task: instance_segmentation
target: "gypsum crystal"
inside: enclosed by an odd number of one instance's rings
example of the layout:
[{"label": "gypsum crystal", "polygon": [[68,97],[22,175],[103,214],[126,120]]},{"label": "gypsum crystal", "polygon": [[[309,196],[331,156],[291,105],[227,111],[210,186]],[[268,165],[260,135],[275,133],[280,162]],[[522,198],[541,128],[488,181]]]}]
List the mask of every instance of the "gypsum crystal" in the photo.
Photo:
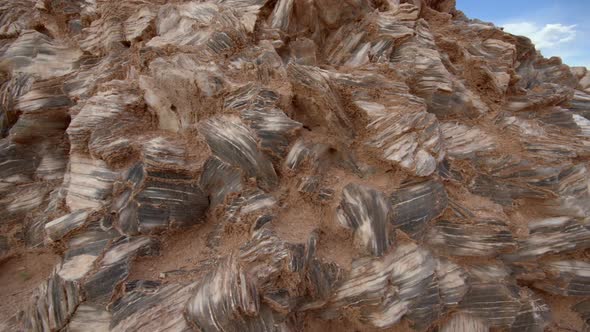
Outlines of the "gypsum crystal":
[{"label": "gypsum crystal", "polygon": [[[246,319],[233,326],[214,304],[216,318],[238,329],[268,330],[314,328],[339,315],[346,326],[395,328],[402,319],[413,329],[470,329],[542,330],[561,317],[549,317],[550,306],[537,296],[542,291],[569,295],[584,294],[584,270],[576,267],[587,244],[588,188],[589,74],[586,69],[566,67],[558,58],[544,59],[527,38],[509,35],[491,24],[465,18],[450,1],[434,0],[418,1],[219,0],[165,4],[160,1],[0,1],[0,112],[3,140],[0,144],[0,210],[10,255],[21,252],[23,245],[42,247],[45,227],[62,248],[63,259],[22,317],[29,325],[21,330],[77,330],[87,328],[121,330],[189,330],[211,317],[187,312],[187,302],[208,279],[177,282],[128,281],[134,256],[154,253],[157,241],[169,229],[202,223],[221,238],[227,225],[248,226],[253,238],[228,255],[225,247],[215,247],[200,270],[215,273],[227,263],[257,291],[258,310],[251,317],[239,309],[233,313]],[[379,258],[334,242],[347,236],[331,225],[343,188],[347,183],[388,192],[394,222],[385,226],[405,232]],[[317,214],[304,222],[315,229],[312,236],[289,244],[268,229],[288,226],[292,199],[302,200],[330,216],[330,226]],[[464,263],[463,254],[489,257],[477,265]],[[447,194],[454,200],[469,199],[471,213],[448,201]],[[67,285],[78,293],[64,306],[62,291]],[[18,315],[0,326],[17,331]],[[68,219],[80,211],[93,211],[89,218]],[[432,232],[445,239],[433,245]],[[381,199],[364,199],[366,207]],[[206,211],[217,206],[213,219]],[[379,287],[367,289],[375,280]]]},{"label": "gypsum crystal", "polygon": [[463,222],[461,223],[442,220],[434,224],[426,236],[426,242],[432,247],[456,256],[495,256],[501,253],[514,250],[516,246],[516,242],[506,224],[500,221],[490,220],[478,220],[471,222]]},{"label": "gypsum crystal", "polygon": [[337,210],[337,219],[340,225],[351,229],[354,233],[355,238],[372,254],[376,256],[381,256],[388,248],[391,243],[389,226],[390,224],[390,208],[387,202],[385,195],[371,188],[354,184],[349,184],[343,189],[342,199]]},{"label": "gypsum crystal", "polygon": [[420,183],[407,183],[390,195],[390,202],[392,206],[393,220],[394,226],[401,229],[409,235],[416,238],[421,238],[425,229],[430,221],[442,213],[447,206],[448,200],[446,192],[442,183],[431,180]]}]

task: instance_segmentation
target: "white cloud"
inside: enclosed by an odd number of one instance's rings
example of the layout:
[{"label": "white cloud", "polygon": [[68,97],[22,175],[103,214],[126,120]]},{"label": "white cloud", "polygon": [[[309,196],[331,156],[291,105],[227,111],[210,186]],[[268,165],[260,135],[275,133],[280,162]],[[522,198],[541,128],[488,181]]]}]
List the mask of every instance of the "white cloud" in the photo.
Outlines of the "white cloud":
[{"label": "white cloud", "polygon": [[544,49],[553,48],[557,46],[574,40],[577,34],[576,25],[548,24],[541,26],[531,22],[520,22],[518,23],[514,23],[504,24],[504,30],[512,34],[525,36],[531,39],[538,49]]}]

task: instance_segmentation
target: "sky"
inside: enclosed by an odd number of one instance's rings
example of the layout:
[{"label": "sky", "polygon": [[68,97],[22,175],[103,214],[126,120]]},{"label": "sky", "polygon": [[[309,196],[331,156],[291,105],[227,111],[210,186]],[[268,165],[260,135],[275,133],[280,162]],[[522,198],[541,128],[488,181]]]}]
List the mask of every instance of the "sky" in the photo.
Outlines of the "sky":
[{"label": "sky", "polygon": [[462,11],[470,18],[476,18],[503,27],[505,31],[518,35],[523,35],[530,38],[545,57],[558,56],[562,58],[563,62],[571,66],[585,66],[590,68],[590,0],[456,0],[458,9]]}]

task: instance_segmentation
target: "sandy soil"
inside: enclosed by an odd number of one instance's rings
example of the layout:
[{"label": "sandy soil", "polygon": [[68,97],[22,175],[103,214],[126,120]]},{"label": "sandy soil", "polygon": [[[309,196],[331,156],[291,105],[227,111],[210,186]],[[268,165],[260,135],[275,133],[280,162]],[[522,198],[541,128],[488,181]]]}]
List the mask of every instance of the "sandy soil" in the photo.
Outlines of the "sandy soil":
[{"label": "sandy soil", "polygon": [[180,230],[172,231],[164,235],[160,239],[161,243],[160,256],[140,257],[133,262],[128,280],[159,280],[165,283],[174,282],[193,282],[209,269],[211,265],[247,241],[249,235],[247,230],[233,231],[229,232],[221,230],[223,233],[218,244],[210,245],[211,234],[220,231],[216,228],[219,223],[215,217],[209,217],[207,223]]},{"label": "sandy soil", "polygon": [[33,292],[51,273],[54,267],[59,261],[59,256],[47,251],[30,251],[15,255],[0,262],[0,321],[4,321],[19,311],[24,309],[30,299]]},{"label": "sandy soil", "polygon": [[553,320],[550,325],[545,330],[549,332],[587,331],[583,321],[580,316],[570,308],[581,300],[580,298],[570,297],[565,297],[546,294],[541,292],[536,293],[541,294],[543,298],[551,307]]},{"label": "sandy soil", "polygon": [[308,332],[341,332],[345,331],[352,332],[410,332],[414,331],[410,327],[409,322],[403,319],[400,323],[393,327],[388,329],[369,329],[358,325],[345,319],[333,320],[325,320],[309,315],[304,322],[303,331]]}]

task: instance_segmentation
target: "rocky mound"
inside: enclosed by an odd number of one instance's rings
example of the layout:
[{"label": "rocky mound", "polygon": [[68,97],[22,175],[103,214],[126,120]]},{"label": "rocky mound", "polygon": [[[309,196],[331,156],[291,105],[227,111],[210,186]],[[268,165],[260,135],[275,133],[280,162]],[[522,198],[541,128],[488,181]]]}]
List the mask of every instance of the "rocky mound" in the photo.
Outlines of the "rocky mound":
[{"label": "rocky mound", "polygon": [[590,75],[585,68],[569,68],[558,58],[544,59],[527,38],[510,35],[488,23],[466,18],[451,0],[219,0],[197,1],[134,0],[0,0],[0,232],[2,329],[8,331],[491,331],[579,331],[590,328],[590,176]]}]

